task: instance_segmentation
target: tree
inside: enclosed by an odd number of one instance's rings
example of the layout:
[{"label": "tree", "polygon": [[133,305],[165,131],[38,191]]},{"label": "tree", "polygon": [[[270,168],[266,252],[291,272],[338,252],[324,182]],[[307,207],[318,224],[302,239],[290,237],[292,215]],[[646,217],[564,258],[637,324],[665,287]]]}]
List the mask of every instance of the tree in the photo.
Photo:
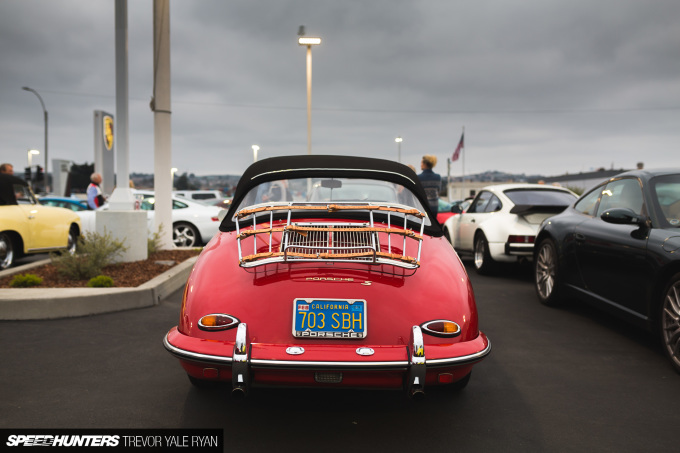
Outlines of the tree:
[{"label": "tree", "polygon": [[90,177],[93,172],[94,174],[94,163],[90,164],[86,163],[82,165],[74,164],[71,167],[69,176],[70,190],[76,193],[85,193],[90,183]]},{"label": "tree", "polygon": [[190,190],[187,173],[185,171],[178,179],[177,177],[176,188],[178,190]]}]

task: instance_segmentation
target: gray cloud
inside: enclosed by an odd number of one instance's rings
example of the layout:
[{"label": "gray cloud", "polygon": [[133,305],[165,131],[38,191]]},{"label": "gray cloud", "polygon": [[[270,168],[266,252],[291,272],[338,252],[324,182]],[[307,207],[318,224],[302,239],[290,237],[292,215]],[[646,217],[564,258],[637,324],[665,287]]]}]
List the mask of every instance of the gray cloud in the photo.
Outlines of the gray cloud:
[{"label": "gray cloud", "polygon": [[[402,161],[417,165],[423,153],[436,154],[443,163],[454,149],[464,125],[466,133],[465,173],[494,170],[550,175],[610,166],[631,168],[640,160],[651,166],[678,166],[680,104],[680,38],[675,21],[680,15],[680,4],[674,0],[573,2],[528,0],[506,1],[304,1],[256,0],[248,2],[207,0],[171,1],[173,167],[198,174],[239,173],[252,161],[251,144],[261,145],[260,157],[306,153],[305,50],[296,44],[297,26],[305,24],[308,34],[322,36],[325,42],[313,50],[313,152],[396,158],[395,136],[403,136]],[[99,108],[115,114],[114,2],[23,0],[6,0],[0,4],[0,116],[0,160],[22,165],[28,148],[42,148],[42,116],[37,99],[20,88],[26,84],[40,92],[50,113],[50,156],[82,162],[93,160],[92,111]],[[129,1],[130,171],[153,171],[153,116],[148,106],[152,90],[152,1]],[[453,175],[462,173],[462,161],[452,165]],[[445,164],[436,169],[445,174]]]}]

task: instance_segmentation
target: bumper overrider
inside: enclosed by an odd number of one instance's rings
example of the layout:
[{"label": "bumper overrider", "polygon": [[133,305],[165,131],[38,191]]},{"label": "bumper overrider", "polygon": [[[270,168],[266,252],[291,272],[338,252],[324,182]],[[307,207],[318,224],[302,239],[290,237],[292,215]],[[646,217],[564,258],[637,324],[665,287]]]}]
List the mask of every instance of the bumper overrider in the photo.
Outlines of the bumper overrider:
[{"label": "bumper overrider", "polygon": [[253,385],[331,386],[339,384],[344,387],[404,387],[410,397],[424,393],[425,386],[451,383],[463,378],[469,373],[473,365],[491,353],[491,346],[487,337],[482,333],[472,340],[453,344],[424,344],[422,329],[418,325],[411,328],[409,345],[326,345],[249,343],[247,323],[240,323],[237,328],[235,342],[208,340],[186,336],[173,327],[162,340],[165,348],[178,359],[189,374],[200,379],[219,381],[231,381],[235,393],[245,395]]}]

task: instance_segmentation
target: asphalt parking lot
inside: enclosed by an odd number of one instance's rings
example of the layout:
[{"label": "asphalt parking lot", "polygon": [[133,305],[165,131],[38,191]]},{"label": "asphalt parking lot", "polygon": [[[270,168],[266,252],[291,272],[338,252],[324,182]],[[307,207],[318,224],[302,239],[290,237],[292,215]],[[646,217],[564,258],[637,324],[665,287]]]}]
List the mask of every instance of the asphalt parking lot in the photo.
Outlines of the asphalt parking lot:
[{"label": "asphalt parking lot", "polygon": [[651,336],[580,304],[557,310],[538,304],[527,268],[508,268],[500,277],[481,277],[469,270],[477,298],[481,326],[492,341],[492,355],[475,367],[470,385],[460,394],[431,390],[423,400],[413,401],[396,392],[280,390],[256,389],[243,401],[233,401],[225,389],[198,390],[192,387],[175,359],[166,352],[160,342],[165,332],[176,323],[182,292],[177,292],[156,307],[97,316],[51,321],[0,322],[0,356],[3,368],[0,379],[0,428],[223,428],[225,436],[225,451],[270,451],[281,448],[292,451],[405,451],[435,449],[457,452],[472,451],[544,451],[551,452],[602,451],[623,452],[678,450],[680,375],[674,372]]}]

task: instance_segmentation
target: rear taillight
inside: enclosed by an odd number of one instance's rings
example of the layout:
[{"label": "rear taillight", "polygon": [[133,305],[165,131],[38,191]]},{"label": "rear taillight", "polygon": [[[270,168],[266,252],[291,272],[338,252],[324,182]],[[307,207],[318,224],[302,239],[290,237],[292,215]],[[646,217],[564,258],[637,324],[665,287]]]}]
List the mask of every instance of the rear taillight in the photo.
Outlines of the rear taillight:
[{"label": "rear taillight", "polygon": [[461,332],[460,326],[456,323],[452,321],[448,320],[434,320],[421,324],[421,327],[423,333],[440,337],[454,337],[460,334]]},{"label": "rear taillight", "polygon": [[533,244],[535,240],[535,236],[514,235],[510,235],[508,238],[508,243],[527,244]]},{"label": "rear taillight", "polygon": [[230,315],[224,314],[210,314],[204,316],[199,320],[198,325],[201,330],[212,331],[226,330],[237,326],[240,321],[236,318]]}]

